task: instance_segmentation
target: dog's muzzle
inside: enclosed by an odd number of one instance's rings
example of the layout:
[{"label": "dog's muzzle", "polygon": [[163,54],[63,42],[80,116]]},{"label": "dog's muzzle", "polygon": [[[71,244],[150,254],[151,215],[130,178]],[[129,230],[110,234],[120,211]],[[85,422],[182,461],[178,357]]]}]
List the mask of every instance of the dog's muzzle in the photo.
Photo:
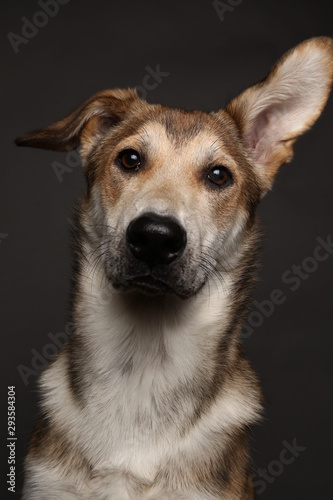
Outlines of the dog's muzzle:
[{"label": "dog's muzzle", "polygon": [[185,300],[197,293],[205,284],[209,275],[209,270],[205,261],[202,262],[201,255],[202,251],[199,237],[191,236],[180,221],[172,215],[162,215],[152,211],[147,211],[130,221],[116,244],[111,247],[112,252],[106,254],[105,269],[114,290],[128,293],[132,292],[150,296],[157,296],[172,295]]},{"label": "dog's muzzle", "polygon": [[126,251],[122,260],[122,267],[113,280],[113,287],[127,291],[136,290],[147,295],[157,295],[168,293],[180,295],[186,295],[186,291],[180,283],[184,281],[184,263],[181,258],[186,248],[187,242],[187,235],[185,230],[177,220],[170,216],[164,216],[151,212],[146,212],[131,221],[128,226],[125,233],[125,243]]}]

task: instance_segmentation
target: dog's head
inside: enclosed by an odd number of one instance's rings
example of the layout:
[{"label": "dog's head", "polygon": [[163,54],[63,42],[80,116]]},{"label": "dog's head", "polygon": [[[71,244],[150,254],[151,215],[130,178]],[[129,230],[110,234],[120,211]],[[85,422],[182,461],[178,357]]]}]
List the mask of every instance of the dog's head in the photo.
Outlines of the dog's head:
[{"label": "dog's head", "polygon": [[111,90],[98,93],[66,118],[44,129],[19,138],[16,144],[59,150],[69,150],[80,146],[88,184],[88,194],[84,204],[84,225],[101,256],[106,274],[115,288],[153,294],[172,293],[185,298],[197,292],[211,276],[228,271],[237,261],[237,248],[246,248],[257,203],[270,187],[278,168],[292,158],[292,148],[296,138],[310,127],[321,113],[329,94],[333,76],[333,41],[328,38],[316,38],[305,42],[286,54],[276,65],[264,81],[248,89],[222,110],[213,113],[191,112],[149,104],[139,98],[134,90]]}]

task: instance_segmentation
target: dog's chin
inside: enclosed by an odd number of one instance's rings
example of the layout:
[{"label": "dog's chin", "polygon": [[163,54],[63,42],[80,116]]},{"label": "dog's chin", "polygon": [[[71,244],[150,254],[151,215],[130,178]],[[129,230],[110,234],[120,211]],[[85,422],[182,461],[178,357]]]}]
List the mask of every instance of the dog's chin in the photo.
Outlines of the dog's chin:
[{"label": "dog's chin", "polygon": [[112,284],[115,289],[121,292],[130,293],[130,292],[138,293],[144,296],[151,297],[155,297],[168,295],[172,295],[184,300],[189,298],[197,293],[197,289],[186,289],[176,284],[175,285],[162,280],[151,275],[141,275],[122,280],[112,280]]}]

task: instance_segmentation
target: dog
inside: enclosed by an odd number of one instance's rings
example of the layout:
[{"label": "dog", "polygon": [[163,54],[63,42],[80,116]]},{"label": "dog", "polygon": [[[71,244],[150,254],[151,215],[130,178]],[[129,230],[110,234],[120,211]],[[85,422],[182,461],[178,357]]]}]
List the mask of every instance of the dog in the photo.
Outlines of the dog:
[{"label": "dog", "polygon": [[79,147],[87,181],[87,192],[76,211],[73,234],[75,255],[72,300],[73,334],[68,343],[40,377],[41,413],[32,438],[25,465],[24,499],[137,500],[249,500],[254,498],[249,451],[248,427],[260,419],[262,404],[260,385],[248,362],[243,357],[239,338],[256,274],[259,237],[256,207],[272,185],[274,177],[281,165],[291,160],[294,141],[311,126],[319,116],[328,98],[333,78],[333,40],[325,36],[305,41],[284,55],[275,65],[265,80],[249,88],[218,112],[187,111],[148,103],[138,97],[134,89],[107,90],[96,94],[67,117],[44,129],[24,135],[16,140],[17,145],[64,151]]}]

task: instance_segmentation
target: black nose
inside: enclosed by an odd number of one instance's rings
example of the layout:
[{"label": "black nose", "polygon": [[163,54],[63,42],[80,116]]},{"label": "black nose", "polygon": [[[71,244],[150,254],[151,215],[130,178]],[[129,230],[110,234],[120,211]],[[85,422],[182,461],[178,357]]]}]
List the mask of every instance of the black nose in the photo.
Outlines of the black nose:
[{"label": "black nose", "polygon": [[182,226],[173,218],[166,216],[162,216],[152,213],[146,213],[132,221],[128,226],[126,236],[128,245],[133,255],[138,259],[147,263],[150,267],[160,264],[168,264],[177,259],[182,253],[186,245],[186,233]]}]

